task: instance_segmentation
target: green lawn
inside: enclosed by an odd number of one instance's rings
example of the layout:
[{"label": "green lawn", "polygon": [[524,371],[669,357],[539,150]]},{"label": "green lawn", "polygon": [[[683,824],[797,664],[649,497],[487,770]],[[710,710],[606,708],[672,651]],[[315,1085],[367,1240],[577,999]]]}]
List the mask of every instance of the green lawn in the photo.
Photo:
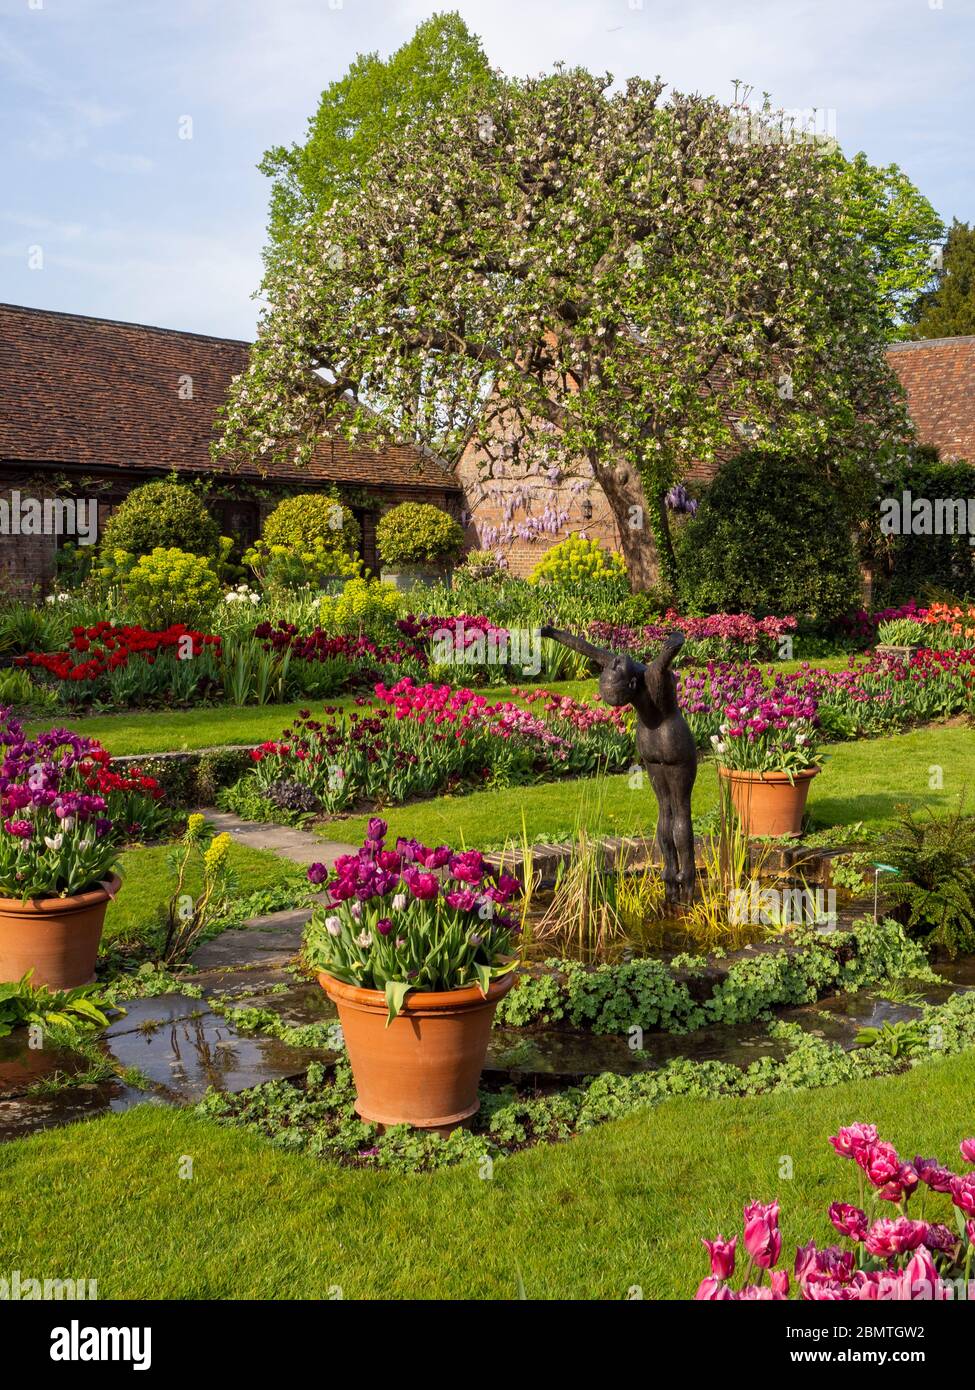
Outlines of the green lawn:
[{"label": "green lawn", "polygon": [[[592,780],[557,782],[420,802],[386,811],[391,835],[415,836],[424,843],[490,847],[521,836],[522,814],[530,840],[571,836],[582,805],[588,807],[587,824],[605,834],[649,834],[656,823],[656,803],[648,782],[634,787],[628,774],[606,777],[598,793]],[[975,790],[975,738],[969,728],[931,726],[911,733],[829,746],[824,772],[812,783],[808,807],[815,828],[860,822],[873,829],[890,822],[899,804],[926,805],[945,812],[966,790]],[[696,817],[717,807],[717,777],[713,762],[701,764],[691,804]],[[364,837],[368,816],[334,820],[323,829],[324,837],[356,843]],[[930,789],[934,769],[941,769],[941,789]]]},{"label": "green lawn", "polygon": [[[173,889],[172,876],[166,865],[169,848],[165,846],[150,846],[127,851],[121,856],[119,871],[123,880],[123,888],[108,908],[101,949],[144,942],[151,927],[161,919]],[[281,859],[272,853],[234,844],[230,854],[230,864],[239,884],[238,897],[299,877],[302,871],[292,863]],[[191,873],[186,887],[192,895],[200,887],[199,875]]]},{"label": "green lawn", "polygon": [[[186,1112],[149,1107],[0,1146],[0,1268],[32,1276],[97,1278],[99,1298],[324,1299],[340,1291],[346,1299],[515,1299],[520,1276],[528,1299],[622,1299],[637,1285],[645,1298],[688,1298],[707,1269],[701,1237],[740,1232],[742,1205],[748,1199],[782,1200],[783,1264],[790,1268],[797,1243],[836,1241],[825,1211],[832,1200],[858,1200],[853,1165],[835,1156],[826,1139],[842,1124],[870,1120],[907,1156],[919,1152],[957,1161],[958,1140],[971,1132],[975,1056],[969,1054],[922,1065],[901,1077],[821,1090],[743,1100],[675,1100],[554,1147],[543,1146],[497,1163],[488,1181],[473,1166],[414,1176],[340,1169],[279,1151],[248,1133],[222,1128]],[[928,1201],[927,1218],[951,1211],[944,1198]],[[192,1179],[179,1177],[188,1156],[194,1162]],[[791,1162],[792,1180],[779,1178],[785,1158]]]}]

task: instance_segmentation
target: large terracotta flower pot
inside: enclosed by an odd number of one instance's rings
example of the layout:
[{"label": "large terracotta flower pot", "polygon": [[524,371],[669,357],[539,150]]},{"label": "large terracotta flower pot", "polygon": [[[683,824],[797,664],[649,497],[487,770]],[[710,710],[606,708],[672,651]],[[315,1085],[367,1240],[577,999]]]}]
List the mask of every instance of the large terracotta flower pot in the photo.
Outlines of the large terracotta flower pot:
[{"label": "large terracotta flower pot", "polygon": [[793,774],[793,782],[784,772],[765,772],[733,770],[719,765],[719,776],[729,784],[732,803],[746,833],[751,836],[799,836],[811,781],[821,769],[815,766]]},{"label": "large terracotta flower pot", "polygon": [[408,995],[398,1016],[386,1027],[388,1012],[383,992],[350,986],[321,971],[317,978],[337,1007],[357,1091],[356,1111],[364,1120],[388,1126],[405,1123],[420,1129],[448,1130],[478,1112],[478,1086],[496,1006],[514,983],[513,972],[492,982],[486,999],[476,985],[445,992],[414,992]]},{"label": "large terracotta flower pot", "polygon": [[121,886],[121,879],[114,875],[105,885],[75,896],[22,900],[0,897],[0,982],[19,981],[29,970],[33,970],[31,984],[48,986],[51,990],[65,990],[93,982],[98,949],[108,903]]}]

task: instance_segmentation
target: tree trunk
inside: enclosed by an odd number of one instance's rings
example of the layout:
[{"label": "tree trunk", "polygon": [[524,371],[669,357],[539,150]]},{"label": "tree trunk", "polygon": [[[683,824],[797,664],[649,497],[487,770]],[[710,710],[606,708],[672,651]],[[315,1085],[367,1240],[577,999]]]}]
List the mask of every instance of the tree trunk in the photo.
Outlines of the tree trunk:
[{"label": "tree trunk", "polygon": [[597,480],[606,497],[615,519],[620,538],[620,545],[634,592],[645,590],[661,582],[662,570],[657,547],[649,520],[649,509],[641,478],[629,464],[621,464],[615,467],[597,469]]}]

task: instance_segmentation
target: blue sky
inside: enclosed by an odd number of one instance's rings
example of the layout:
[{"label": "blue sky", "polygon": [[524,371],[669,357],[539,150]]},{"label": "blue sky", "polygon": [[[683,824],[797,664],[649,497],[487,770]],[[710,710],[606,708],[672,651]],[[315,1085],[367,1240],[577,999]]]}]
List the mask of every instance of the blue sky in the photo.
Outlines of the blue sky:
[{"label": "blue sky", "polygon": [[975,50],[975,0],[598,0],[448,0],[440,6],[411,0],[0,0],[0,142],[4,185],[0,209],[0,300],[235,337],[254,334],[268,188],[255,166],[266,147],[300,139],[322,89],[361,51],[396,49],[436,9],[457,8],[483,40],[491,61],[510,73],[538,72],[560,59],[618,76],[659,74],[675,88],[729,95],[732,78],[743,79],[787,109],[820,109],[848,153],[862,148],[875,163],[899,162],[946,219],[975,220],[975,144],[971,103]]}]

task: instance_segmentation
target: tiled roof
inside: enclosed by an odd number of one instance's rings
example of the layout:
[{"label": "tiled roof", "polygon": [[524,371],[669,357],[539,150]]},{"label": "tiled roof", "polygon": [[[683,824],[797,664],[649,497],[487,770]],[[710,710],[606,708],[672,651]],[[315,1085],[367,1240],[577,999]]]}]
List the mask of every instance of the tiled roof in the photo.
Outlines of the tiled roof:
[{"label": "tiled roof", "polygon": [[907,393],[908,407],[922,443],[938,446],[943,458],[968,460],[975,464],[975,336],[960,336],[951,338],[910,341],[891,345],[888,359]]},{"label": "tiled roof", "polygon": [[[0,304],[0,460],[82,466],[91,468],[207,472],[216,468],[209,455],[216,411],[225,400],[231,378],[246,368],[250,343],[63,313]],[[438,460],[406,445],[375,450],[350,446],[341,439],[323,439],[307,469],[269,467],[267,477],[289,481],[310,479],[360,485],[457,489],[455,478]],[[260,471],[252,464],[239,470],[247,477]],[[192,383],[192,398],[187,398],[187,381]]]}]

